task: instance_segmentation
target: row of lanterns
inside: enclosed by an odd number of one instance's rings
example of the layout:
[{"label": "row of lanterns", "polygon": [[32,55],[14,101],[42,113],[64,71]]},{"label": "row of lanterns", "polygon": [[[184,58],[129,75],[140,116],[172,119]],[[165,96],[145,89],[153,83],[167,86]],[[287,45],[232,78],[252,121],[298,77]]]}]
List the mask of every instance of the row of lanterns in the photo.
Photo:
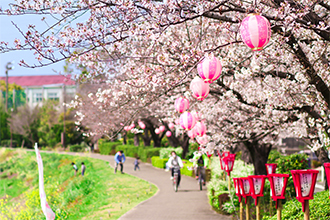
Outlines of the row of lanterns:
[{"label": "row of lanterns", "polygon": [[[259,197],[263,197],[264,186],[266,177],[270,181],[271,191],[271,197],[276,203],[277,215],[277,219],[281,219],[281,202],[278,202],[278,200],[285,199],[285,193],[288,180],[289,174],[275,174],[277,164],[266,164],[267,175],[254,175],[246,177],[233,178],[235,189],[235,194],[238,196],[241,208],[240,219],[243,219],[242,215],[243,205],[242,200],[242,196],[245,200],[246,208],[246,219],[249,219],[248,198],[250,195],[255,201],[256,208],[257,214],[257,219],[260,219],[260,215],[258,199]],[[296,192],[296,197],[298,201],[302,203],[302,210],[304,213],[304,219],[309,219],[309,203],[308,201],[313,199],[313,196],[318,172],[320,172],[316,170],[290,170],[293,178],[294,185]],[[330,181],[330,163],[325,163],[324,166],[326,170],[328,181]]]}]

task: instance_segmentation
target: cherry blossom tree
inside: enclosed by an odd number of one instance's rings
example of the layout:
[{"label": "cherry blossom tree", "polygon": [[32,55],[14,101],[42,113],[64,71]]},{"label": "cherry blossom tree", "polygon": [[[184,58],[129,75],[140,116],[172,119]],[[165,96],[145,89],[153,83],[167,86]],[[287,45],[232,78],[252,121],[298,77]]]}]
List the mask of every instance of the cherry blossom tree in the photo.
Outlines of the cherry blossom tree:
[{"label": "cherry blossom tree", "polygon": [[[196,66],[203,58],[205,53],[212,53],[221,59],[223,70],[221,78],[217,82],[212,83],[209,97],[202,102],[193,101],[191,108],[202,113],[207,122],[208,132],[214,144],[208,148],[224,147],[237,143],[244,143],[251,155],[258,174],[265,173],[263,160],[260,164],[255,158],[267,158],[271,147],[280,137],[291,136],[304,138],[312,150],[316,151],[322,162],[329,160],[323,147],[329,145],[329,107],[330,101],[329,78],[329,1],[295,1],[271,0],[239,1],[231,0],[199,1],[195,0],[187,1],[116,1],[100,0],[68,1],[56,0],[52,1],[24,0],[11,5],[11,9],[0,11],[4,15],[24,15],[29,14],[44,15],[47,22],[49,14],[58,19],[45,30],[40,30],[32,24],[26,31],[16,25],[22,37],[15,40],[13,45],[7,42],[0,42],[0,52],[7,52],[18,50],[34,50],[37,61],[34,65],[22,61],[21,65],[33,68],[48,65],[66,59],[72,64],[86,68],[87,72],[80,75],[81,79],[95,81],[100,74],[108,80],[103,84],[95,84],[98,90],[83,97],[78,97],[72,105],[81,109],[91,109],[91,111],[77,111],[77,124],[88,120],[91,135],[116,132],[126,125],[142,117],[142,112],[146,112],[165,121],[177,118],[173,106],[174,98],[185,93],[188,97],[189,83],[196,73]],[[240,41],[239,29],[241,20],[251,11],[262,13],[271,23],[272,36],[268,45],[261,52],[253,52]],[[75,20],[84,14],[89,16],[86,21]]]}]

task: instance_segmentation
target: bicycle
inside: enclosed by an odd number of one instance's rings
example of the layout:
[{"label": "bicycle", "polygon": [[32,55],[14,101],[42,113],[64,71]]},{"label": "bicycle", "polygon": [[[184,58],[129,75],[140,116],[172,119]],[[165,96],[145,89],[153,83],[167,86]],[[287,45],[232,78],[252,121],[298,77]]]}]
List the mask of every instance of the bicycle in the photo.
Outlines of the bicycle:
[{"label": "bicycle", "polygon": [[178,189],[178,183],[180,168],[178,167],[174,167],[173,170],[173,188],[176,193]]}]

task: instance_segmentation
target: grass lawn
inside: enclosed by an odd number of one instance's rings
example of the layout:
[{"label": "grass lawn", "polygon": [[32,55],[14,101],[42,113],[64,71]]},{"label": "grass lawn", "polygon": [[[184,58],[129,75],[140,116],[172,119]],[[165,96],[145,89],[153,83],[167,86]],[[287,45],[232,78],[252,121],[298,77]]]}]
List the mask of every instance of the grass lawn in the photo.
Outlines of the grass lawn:
[{"label": "grass lawn", "polygon": [[[41,153],[43,161],[44,167],[45,189],[49,205],[56,214],[56,219],[70,219],[74,220],[83,219],[87,220],[92,219],[117,219],[139,203],[154,195],[158,188],[148,182],[126,174],[114,174],[114,170],[109,167],[109,163],[105,161],[92,158],[66,155]],[[35,152],[29,152],[22,150],[18,150],[0,149],[0,219],[18,219],[35,220],[45,219],[41,210],[38,183],[38,171]],[[74,177],[74,172],[70,163],[75,161],[80,171],[80,165],[83,161],[86,166],[86,171],[85,176],[78,175]]]}]

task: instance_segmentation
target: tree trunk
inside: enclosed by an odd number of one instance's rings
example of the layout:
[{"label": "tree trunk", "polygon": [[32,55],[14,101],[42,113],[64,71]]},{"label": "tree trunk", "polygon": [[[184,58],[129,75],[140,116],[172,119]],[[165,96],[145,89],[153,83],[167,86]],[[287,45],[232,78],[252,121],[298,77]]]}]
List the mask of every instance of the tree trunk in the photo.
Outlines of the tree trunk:
[{"label": "tree trunk", "polygon": [[127,134],[128,133],[124,132],[123,137],[123,145],[126,145],[127,143]]},{"label": "tree trunk", "polygon": [[183,160],[185,158],[187,153],[189,149],[189,136],[185,133],[184,132],[182,143],[182,145],[181,145],[183,149],[182,156]]},{"label": "tree trunk", "polygon": [[[329,159],[327,151],[323,148],[321,148],[315,152],[316,155],[322,164],[330,162],[330,159]],[[325,180],[325,190],[328,190],[328,183],[326,177]]]},{"label": "tree trunk", "polygon": [[23,139],[21,146],[22,149],[24,146],[25,140]]},{"label": "tree trunk", "polygon": [[141,136],[143,140],[144,144],[144,146],[150,146],[151,144],[151,138],[148,133],[148,129],[146,127],[144,130],[144,134]]},{"label": "tree trunk", "polygon": [[267,162],[270,151],[272,147],[272,145],[268,144],[259,144],[258,141],[254,141],[250,142],[249,141],[245,141],[244,143],[250,153],[254,167],[254,174],[257,175],[267,175],[266,167],[265,165]]},{"label": "tree trunk", "polygon": [[139,134],[135,134],[137,135],[134,135],[134,144],[135,146],[139,146],[140,145]]}]

